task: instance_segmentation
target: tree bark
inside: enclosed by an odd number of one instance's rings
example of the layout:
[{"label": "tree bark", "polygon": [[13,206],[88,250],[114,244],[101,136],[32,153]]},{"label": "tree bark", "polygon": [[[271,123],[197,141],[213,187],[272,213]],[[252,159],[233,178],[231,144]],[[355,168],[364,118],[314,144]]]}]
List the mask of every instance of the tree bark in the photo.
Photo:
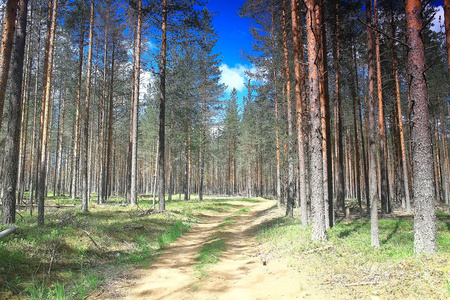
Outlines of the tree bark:
[{"label": "tree bark", "polygon": [[299,0],[291,0],[291,10],[293,38],[294,65],[295,79],[295,87],[297,122],[298,157],[299,161],[299,191],[298,191],[300,199],[301,217],[302,226],[305,227],[308,225],[307,200],[306,193],[306,179],[307,173],[305,159],[306,161],[304,134],[303,107],[306,97],[304,89],[305,81],[305,75],[306,71],[302,64],[305,61],[304,56],[303,36],[300,29],[301,27],[300,2]]},{"label": "tree bark", "polygon": [[286,216],[289,217],[293,217],[294,201],[294,172],[293,149],[293,125],[291,91],[290,71],[288,46],[287,39],[287,1],[283,0],[282,5],[283,29],[283,39],[284,61],[284,76],[286,84],[286,91],[287,113],[288,134],[287,141],[287,158],[288,162],[287,187]]},{"label": "tree bark", "polygon": [[38,168],[37,200],[38,202],[38,226],[44,225],[44,211],[45,189],[46,178],[47,156],[48,136],[49,138],[48,127],[50,107],[52,71],[54,51],[54,44],[56,28],[57,2],[59,0],[49,0],[49,16],[51,16],[47,31],[46,55],[44,65],[43,92],[42,100],[41,123],[42,134],[41,135],[40,158]]},{"label": "tree bark", "polygon": [[71,190],[72,194],[71,196],[74,201],[76,197],[78,190],[78,174],[80,146],[80,138],[81,100],[82,76],[83,59],[84,53],[83,47],[84,41],[84,28],[80,28],[79,45],[78,71],[77,96],[75,120],[73,134],[74,134],[73,145],[72,168],[72,186]]},{"label": "tree bark", "polygon": [[315,241],[326,241],[325,210],[324,212],[323,171],[322,148],[321,120],[319,88],[319,65],[318,58],[321,44],[320,35],[320,15],[321,3],[316,0],[306,0],[307,13],[306,17],[307,27],[307,34],[309,82],[310,102],[311,128],[311,140],[310,144],[311,154],[311,179],[310,183],[311,187],[312,225],[312,239]]},{"label": "tree bark", "polygon": [[[333,25],[333,33],[334,49],[333,53],[335,73],[335,79],[336,101],[335,99],[336,116],[335,125],[337,134],[336,134],[335,138],[337,141],[336,154],[336,167],[335,171],[336,177],[336,197],[337,207],[341,212],[345,212],[345,195],[344,166],[343,154],[342,135],[341,99],[340,64],[340,27],[339,29],[340,0],[336,0],[336,5],[335,22]],[[359,196],[358,202],[360,205],[361,201]]]},{"label": "tree bark", "polygon": [[410,101],[409,99],[412,126],[411,127],[412,154],[413,172],[413,189],[415,204],[414,231],[414,249],[417,254],[424,253],[436,253],[436,221],[433,176],[433,164],[430,125],[430,120],[427,96],[427,86],[425,76],[425,51],[422,39],[421,33],[423,26],[421,15],[422,9],[420,0],[407,0],[405,5],[407,26],[407,33],[409,49],[408,56],[408,80],[410,83],[409,93]]},{"label": "tree bark", "polygon": [[11,55],[13,43],[15,28],[15,23],[18,6],[18,0],[8,0],[6,4],[4,19],[2,38],[2,41],[0,49],[0,127],[1,129],[2,118],[8,78],[10,65]]},{"label": "tree bark", "polygon": [[165,112],[166,90],[165,82],[166,72],[166,52],[167,20],[167,14],[168,4],[167,0],[163,0],[162,4],[161,45],[160,77],[160,100],[159,123],[159,152],[158,157],[159,179],[159,211],[161,212],[165,211]]},{"label": "tree bark", "polygon": [[11,77],[13,81],[11,89],[11,95],[9,105],[9,115],[7,135],[6,139],[5,158],[2,192],[2,225],[15,223],[15,219],[16,191],[17,187],[19,151],[20,143],[20,130],[21,124],[20,120],[22,113],[22,83],[26,33],[27,11],[28,0],[20,0],[18,11],[18,23],[15,42]]},{"label": "tree bark", "polygon": [[[411,211],[411,202],[410,198],[409,185],[408,164],[406,152],[404,132],[403,124],[400,91],[399,77],[398,66],[398,61],[396,51],[396,46],[395,41],[392,41],[392,45],[393,69],[395,84],[395,101],[397,117],[399,136],[400,134],[400,146],[402,162],[403,183],[404,187],[405,199],[405,208],[408,213]],[[395,27],[392,16],[392,36],[396,37],[395,36]]]},{"label": "tree bark", "polygon": [[82,164],[82,189],[83,187],[82,196],[82,211],[87,213],[88,209],[90,195],[89,194],[88,158],[89,146],[89,108],[91,89],[91,74],[92,64],[93,42],[94,20],[94,0],[91,0],[90,11],[90,21],[89,42],[88,63],[87,67],[86,86],[85,111],[85,117],[83,129],[84,141],[83,153]]},{"label": "tree bark", "polygon": [[137,156],[138,142],[137,138],[138,128],[139,87],[140,81],[140,66],[141,44],[142,18],[142,0],[138,0],[137,15],[136,39],[135,52],[135,60],[133,88],[133,103],[132,108],[133,112],[132,125],[132,134],[131,177],[130,202],[132,206],[137,205]]},{"label": "tree bark", "polygon": [[386,137],[384,125],[383,95],[382,91],[381,68],[380,45],[379,35],[378,31],[378,15],[377,0],[374,0],[374,20],[375,48],[376,55],[377,75],[377,82],[378,116],[378,125],[379,145],[380,143],[379,151],[380,165],[381,197],[381,213],[388,213],[390,210],[389,203],[389,199],[387,176],[386,144]]},{"label": "tree bark", "polygon": [[[375,110],[374,87],[374,67],[372,29],[368,27],[367,30],[368,65],[368,80],[369,86],[368,97],[368,101],[369,145],[369,189],[371,204],[371,243],[372,247],[379,249],[378,211],[377,171],[376,138]],[[371,17],[371,0],[366,0],[366,14],[367,24],[372,24]]]}]

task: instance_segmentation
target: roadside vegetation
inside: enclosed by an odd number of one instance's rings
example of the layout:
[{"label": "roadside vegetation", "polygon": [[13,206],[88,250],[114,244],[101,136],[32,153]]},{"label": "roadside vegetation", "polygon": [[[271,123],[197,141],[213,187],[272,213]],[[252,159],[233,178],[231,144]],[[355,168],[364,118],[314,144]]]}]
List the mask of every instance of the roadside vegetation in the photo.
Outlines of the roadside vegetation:
[{"label": "roadside vegetation", "polygon": [[[320,289],[328,290],[330,295],[334,295],[338,298],[353,299],[371,298],[392,299],[449,299],[450,292],[450,214],[438,209],[437,216],[438,233],[437,238],[438,252],[434,255],[415,255],[413,251],[414,235],[413,215],[388,215],[381,217],[379,222],[380,236],[380,250],[371,248],[370,219],[355,207],[350,216],[338,218],[334,227],[327,231],[329,241],[324,244],[311,242],[311,227],[303,228],[299,218],[284,218],[284,209],[271,212],[279,215],[261,226],[258,235],[263,248],[263,254],[268,262],[275,259],[284,259],[287,265],[294,268],[306,276],[310,276]],[[348,206],[355,206],[352,201]]]},{"label": "roadside vegetation", "polygon": [[[208,199],[199,203],[195,197],[189,201],[168,201],[166,213],[153,213],[151,197],[141,196],[138,207],[122,206],[122,199],[114,199],[106,205],[92,205],[88,213],[82,213],[79,209],[80,201],[63,198],[58,199],[50,197],[46,203],[46,224],[42,227],[36,227],[36,214],[30,216],[28,209],[19,211],[18,231],[0,241],[0,299],[84,299],[109,281],[119,280],[131,268],[144,268],[157,258],[162,250],[197,223],[201,222],[208,212],[229,214],[217,227],[215,232],[198,252],[194,269],[196,278],[201,279],[209,275],[211,267],[219,262],[227,248],[228,230],[236,221],[237,216],[247,212],[251,209],[243,206],[242,202],[254,203],[263,199]],[[326,243],[311,242],[311,227],[303,228],[298,217],[300,211],[295,210],[295,218],[284,218],[284,209],[272,209],[265,214],[266,221],[257,229],[263,262],[268,264],[281,260],[285,265],[298,271],[301,275],[310,277],[317,287],[338,298],[355,299],[368,297],[385,299],[448,299],[450,295],[450,215],[447,208],[439,207],[437,213],[438,235],[438,254],[416,256],[413,251],[413,216],[402,214],[386,215],[380,218],[380,250],[375,250],[370,244],[370,219],[349,199],[346,207],[352,207],[350,216],[337,218],[335,226],[327,231],[328,239]]]},{"label": "roadside vegetation", "polygon": [[[139,201],[139,207],[122,206],[122,199],[114,199],[106,205],[92,204],[88,213],[82,213],[79,209],[82,200],[49,197],[46,203],[46,224],[41,227],[36,227],[37,215],[35,211],[31,217],[28,209],[19,211],[17,221],[18,231],[0,241],[0,299],[24,298],[37,299],[83,299],[107,280],[117,277],[127,268],[148,266],[158,256],[159,252],[187,230],[201,220],[203,213],[207,211],[220,213],[240,208],[229,200],[210,199],[198,203],[194,196],[192,201],[173,201],[167,202],[166,212],[161,214],[152,211],[152,198],[143,196]],[[1,231],[8,226],[0,226]]]}]

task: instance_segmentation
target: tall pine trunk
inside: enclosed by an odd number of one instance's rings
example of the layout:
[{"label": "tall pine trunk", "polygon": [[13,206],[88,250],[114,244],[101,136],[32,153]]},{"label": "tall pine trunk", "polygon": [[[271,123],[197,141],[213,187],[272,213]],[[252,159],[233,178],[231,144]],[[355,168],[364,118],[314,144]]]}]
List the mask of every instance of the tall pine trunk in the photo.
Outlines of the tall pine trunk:
[{"label": "tall pine trunk", "polygon": [[[377,159],[376,136],[375,109],[374,80],[373,35],[372,29],[368,27],[367,32],[368,66],[368,82],[369,86],[368,95],[368,118],[369,128],[368,132],[369,136],[369,192],[371,203],[371,246],[377,249],[380,247],[379,243],[378,216],[377,167]],[[372,5],[370,0],[366,0],[366,14],[367,24],[372,25],[371,7]]]},{"label": "tall pine trunk", "polygon": [[9,115],[5,154],[4,179],[2,187],[2,225],[11,223],[15,223],[16,190],[17,186],[19,153],[20,141],[19,142],[21,124],[20,120],[22,112],[22,88],[23,66],[25,49],[27,10],[28,0],[21,0],[19,4],[18,15],[18,23],[15,41],[15,45],[13,55],[13,60],[11,76],[12,81],[11,94],[9,105]]},{"label": "tall pine trunk", "polygon": [[44,205],[46,185],[47,151],[49,132],[49,115],[51,103],[51,89],[52,71],[54,52],[54,44],[56,28],[57,2],[59,0],[49,0],[49,5],[47,34],[46,53],[44,65],[43,92],[41,110],[41,129],[42,131],[40,140],[41,142],[39,154],[37,194],[38,208],[38,221],[37,219],[38,226],[44,225]]},{"label": "tall pine trunk", "polygon": [[293,217],[294,201],[294,171],[293,148],[294,137],[293,134],[293,124],[291,92],[290,70],[289,59],[288,45],[287,38],[287,0],[283,0],[282,5],[283,27],[283,38],[284,60],[284,75],[286,83],[286,91],[287,113],[288,132],[287,143],[288,176],[287,185],[286,216]]},{"label": "tall pine trunk", "polygon": [[137,13],[136,42],[134,54],[135,56],[134,60],[135,60],[134,72],[133,91],[132,118],[132,137],[131,142],[132,146],[131,150],[131,178],[130,197],[130,201],[131,205],[137,205],[137,156],[138,142],[137,138],[138,130],[138,120],[139,98],[140,69],[141,41],[142,15],[142,0],[138,1]]},{"label": "tall pine trunk", "polygon": [[88,163],[89,141],[89,108],[91,85],[91,74],[92,64],[93,42],[94,20],[94,0],[91,0],[90,13],[90,20],[89,43],[88,61],[87,70],[86,87],[85,110],[85,117],[83,129],[84,142],[82,162],[82,212],[88,212],[89,196],[89,181],[88,170],[89,172]]},{"label": "tall pine trunk", "polygon": [[305,159],[306,161],[304,134],[303,109],[304,101],[306,96],[304,92],[305,76],[306,71],[301,63],[304,62],[304,53],[303,38],[301,30],[300,1],[298,0],[291,0],[291,9],[293,37],[294,66],[295,72],[295,87],[297,122],[298,155],[299,163],[299,191],[298,191],[300,199],[301,217],[302,226],[305,227],[308,225],[308,217],[306,188],[306,179],[307,173]]},{"label": "tall pine trunk", "polygon": [[308,59],[310,103],[311,127],[311,139],[310,143],[311,159],[311,178],[310,183],[311,187],[312,225],[312,239],[315,241],[326,241],[326,236],[325,214],[324,203],[323,167],[322,152],[321,116],[320,107],[320,98],[319,91],[320,87],[319,78],[319,64],[318,59],[321,45],[320,32],[320,15],[321,3],[316,0],[308,0],[306,1],[307,13],[306,11],[307,33]]},{"label": "tall pine trunk", "polygon": [[166,52],[167,20],[167,14],[168,4],[167,0],[163,0],[162,7],[161,41],[161,50],[160,73],[160,100],[159,123],[159,152],[158,157],[159,179],[159,212],[165,211],[165,112],[166,90],[165,82],[166,72]]},{"label": "tall pine trunk", "polygon": [[6,93],[7,84],[10,65],[11,55],[13,43],[15,28],[15,23],[18,6],[18,0],[8,0],[6,4],[4,19],[2,38],[2,41],[0,49],[0,129],[1,127],[4,104]]},{"label": "tall pine trunk", "polygon": [[379,151],[380,168],[381,194],[381,212],[386,213],[390,212],[388,185],[386,150],[386,137],[384,125],[383,95],[382,90],[381,66],[380,47],[380,43],[378,31],[378,13],[377,0],[374,0],[374,23],[375,31],[374,29],[375,41],[376,62],[377,68],[377,82],[378,116],[378,121]]},{"label": "tall pine trunk", "polygon": [[414,249],[417,254],[424,253],[436,253],[436,221],[433,176],[433,164],[430,125],[430,119],[427,96],[427,86],[425,76],[425,51],[422,39],[421,32],[423,28],[423,24],[421,15],[422,9],[420,0],[406,0],[406,8],[407,33],[409,49],[408,56],[408,76],[410,84],[409,90],[411,121],[412,160],[413,166],[413,189],[415,204],[414,231]]}]

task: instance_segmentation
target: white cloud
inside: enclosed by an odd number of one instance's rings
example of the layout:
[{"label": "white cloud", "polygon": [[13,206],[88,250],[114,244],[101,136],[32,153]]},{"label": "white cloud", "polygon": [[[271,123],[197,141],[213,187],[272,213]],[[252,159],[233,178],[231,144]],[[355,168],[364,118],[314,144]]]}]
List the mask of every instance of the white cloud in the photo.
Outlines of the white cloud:
[{"label": "white cloud", "polygon": [[437,9],[437,11],[432,22],[431,30],[435,32],[440,32],[441,30],[441,23],[443,26],[444,22],[444,10],[443,6],[439,6],[435,8]]},{"label": "white cloud", "polygon": [[245,83],[247,79],[245,72],[251,71],[255,68],[244,65],[237,64],[233,67],[229,67],[227,64],[223,64],[219,67],[222,73],[220,82],[227,86],[227,91],[230,92],[235,87],[238,92],[241,91],[245,88]]}]

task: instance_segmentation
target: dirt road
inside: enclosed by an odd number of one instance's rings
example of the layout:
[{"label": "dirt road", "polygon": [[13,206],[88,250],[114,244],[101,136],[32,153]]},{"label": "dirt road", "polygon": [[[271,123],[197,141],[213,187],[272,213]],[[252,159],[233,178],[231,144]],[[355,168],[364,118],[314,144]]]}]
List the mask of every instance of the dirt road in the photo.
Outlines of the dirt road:
[{"label": "dirt road", "polygon": [[[260,249],[255,235],[259,225],[272,219],[274,215],[269,213],[276,203],[272,201],[263,201],[258,203],[241,202],[242,207],[250,207],[247,212],[233,215],[233,211],[223,214],[211,214],[204,218],[202,223],[181,237],[167,248],[163,250],[159,258],[148,268],[134,271],[132,278],[128,282],[101,296],[102,299],[122,297],[129,299],[277,299],[327,299],[326,295],[296,271],[286,267],[286,263],[276,260],[266,260]],[[200,279],[194,268],[198,263],[195,259],[204,244],[208,242],[220,230],[225,241],[226,249],[220,257],[219,263],[214,265],[208,270],[207,275]],[[224,227],[220,225],[226,218],[232,216],[234,221]]]}]

